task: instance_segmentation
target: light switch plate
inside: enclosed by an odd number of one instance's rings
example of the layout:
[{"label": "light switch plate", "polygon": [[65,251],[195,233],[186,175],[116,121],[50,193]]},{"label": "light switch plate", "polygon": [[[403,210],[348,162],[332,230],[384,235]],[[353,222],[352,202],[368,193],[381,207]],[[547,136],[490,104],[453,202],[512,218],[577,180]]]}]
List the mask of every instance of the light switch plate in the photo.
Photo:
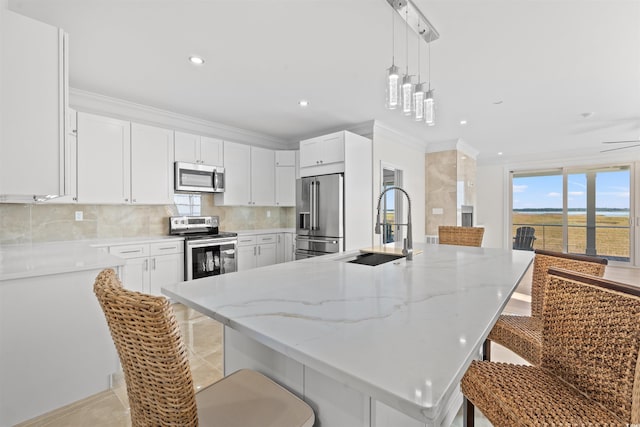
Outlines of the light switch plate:
[{"label": "light switch plate", "polygon": [[78,221],[83,221],[83,211],[75,211],[75,220]]}]

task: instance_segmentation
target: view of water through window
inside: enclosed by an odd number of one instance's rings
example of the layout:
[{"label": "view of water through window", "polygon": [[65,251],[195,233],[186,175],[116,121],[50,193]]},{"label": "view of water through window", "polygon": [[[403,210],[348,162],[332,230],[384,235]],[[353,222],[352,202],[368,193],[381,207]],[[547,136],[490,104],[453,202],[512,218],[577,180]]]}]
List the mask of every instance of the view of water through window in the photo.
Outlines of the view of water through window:
[{"label": "view of water through window", "polygon": [[[630,262],[631,233],[630,222],[630,168],[626,165],[600,168],[582,169],[577,168],[553,171],[521,173],[513,173],[512,200],[512,222],[513,236],[516,237],[519,228],[530,227],[534,228],[532,248],[598,256],[617,261]],[[567,182],[565,191],[563,183],[565,176]]]}]

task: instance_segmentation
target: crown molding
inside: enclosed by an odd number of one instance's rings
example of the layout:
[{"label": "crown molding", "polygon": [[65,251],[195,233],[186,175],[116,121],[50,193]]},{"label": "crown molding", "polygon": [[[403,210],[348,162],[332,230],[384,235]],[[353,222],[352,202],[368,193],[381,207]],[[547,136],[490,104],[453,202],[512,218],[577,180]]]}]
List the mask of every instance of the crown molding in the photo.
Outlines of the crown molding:
[{"label": "crown molding", "polygon": [[[381,131],[388,134],[395,140],[404,145],[421,152],[425,152],[425,142],[419,139],[402,132],[397,129],[390,126],[386,123],[374,119],[373,125],[374,129],[373,128],[374,137],[377,131]],[[375,136],[374,138],[373,138],[375,143]]]},{"label": "crown molding", "polygon": [[288,149],[295,148],[295,144],[263,134],[197,118],[149,106],[74,88],[70,88],[69,92],[70,96],[69,101],[70,107],[83,112],[105,115],[125,120],[163,127],[195,134],[217,138],[225,140],[273,149]]}]

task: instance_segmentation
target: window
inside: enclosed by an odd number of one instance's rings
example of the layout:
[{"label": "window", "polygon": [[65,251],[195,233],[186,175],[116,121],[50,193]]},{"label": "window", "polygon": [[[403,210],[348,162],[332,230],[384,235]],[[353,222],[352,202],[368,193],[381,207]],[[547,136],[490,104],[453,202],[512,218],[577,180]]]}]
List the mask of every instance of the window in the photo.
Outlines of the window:
[{"label": "window", "polygon": [[533,248],[604,257],[612,261],[631,262],[631,247],[633,230],[630,226],[631,200],[630,193],[631,171],[629,165],[605,166],[604,167],[566,168],[548,171],[524,172],[512,172],[512,230],[514,238],[520,227],[531,227],[535,229]]},{"label": "window", "polygon": [[201,215],[201,194],[174,194],[174,202],[178,211],[178,215],[183,216],[197,216]]}]

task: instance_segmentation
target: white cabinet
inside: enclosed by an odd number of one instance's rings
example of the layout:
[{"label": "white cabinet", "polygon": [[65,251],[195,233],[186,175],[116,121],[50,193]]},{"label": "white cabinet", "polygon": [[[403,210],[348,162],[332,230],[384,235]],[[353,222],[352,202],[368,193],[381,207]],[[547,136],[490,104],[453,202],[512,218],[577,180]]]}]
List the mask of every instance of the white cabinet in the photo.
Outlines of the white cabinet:
[{"label": "white cabinet", "polygon": [[277,233],[276,252],[276,263],[280,263],[293,261],[295,258],[294,238],[292,233]]},{"label": "white cabinet", "polygon": [[78,122],[77,159],[78,169],[77,173],[78,187],[78,202],[85,204],[108,204],[129,203],[130,195],[130,147],[131,141],[130,122],[86,113],[78,112]]},{"label": "white cabinet", "polygon": [[66,116],[66,145],[68,149],[65,153],[65,161],[68,166],[65,175],[67,178],[68,188],[65,195],[54,199],[51,203],[58,203],[62,204],[73,203],[77,203],[77,118],[77,111],[68,108]]},{"label": "white cabinet", "polygon": [[0,81],[1,90],[0,103],[1,125],[0,134],[0,200],[12,201],[8,196],[27,196],[32,201],[47,195],[62,195],[67,192],[65,128],[65,117],[67,105],[68,81],[66,35],[61,29],[4,9],[0,26],[1,36]]},{"label": "white cabinet", "polygon": [[275,206],[295,206],[296,198],[295,194],[296,172],[296,151],[294,150],[275,151],[276,164],[275,173]]},{"label": "white cabinet", "polygon": [[175,131],[175,161],[203,164],[217,166],[223,166],[223,141],[219,139]]},{"label": "white cabinet", "polygon": [[215,201],[217,206],[232,206],[236,205],[245,206],[275,206],[275,156],[272,150],[224,141],[225,193],[215,193]]},{"label": "white cabinet", "polygon": [[238,267],[238,271],[242,271],[269,265],[276,264],[277,260],[277,234],[260,234],[256,235],[244,235],[238,237],[238,258],[237,263]]},{"label": "white cabinet", "polygon": [[154,295],[162,295],[161,287],[169,284],[184,281],[184,265],[183,242],[177,240],[168,242],[154,243],[144,243],[113,246],[109,247],[109,253],[126,259],[126,264],[122,269],[120,278],[125,288]]},{"label": "white cabinet", "polygon": [[[306,140],[300,141],[300,161],[301,175],[304,168],[320,167],[326,165],[332,165],[329,173],[340,172],[344,172],[345,146],[345,130],[331,134]],[[342,164],[341,168],[336,164]]]},{"label": "white cabinet", "polygon": [[252,205],[265,206],[271,206],[275,205],[275,155],[273,150],[256,147],[251,147],[251,197]]},{"label": "white cabinet", "polygon": [[131,203],[144,204],[173,204],[173,155],[174,150],[173,131],[156,127],[132,123],[131,128],[131,163],[130,167],[131,181]]},{"label": "white cabinet", "polygon": [[77,199],[79,203],[112,204],[173,204],[173,131],[102,116],[79,112],[78,116],[77,147]]}]

